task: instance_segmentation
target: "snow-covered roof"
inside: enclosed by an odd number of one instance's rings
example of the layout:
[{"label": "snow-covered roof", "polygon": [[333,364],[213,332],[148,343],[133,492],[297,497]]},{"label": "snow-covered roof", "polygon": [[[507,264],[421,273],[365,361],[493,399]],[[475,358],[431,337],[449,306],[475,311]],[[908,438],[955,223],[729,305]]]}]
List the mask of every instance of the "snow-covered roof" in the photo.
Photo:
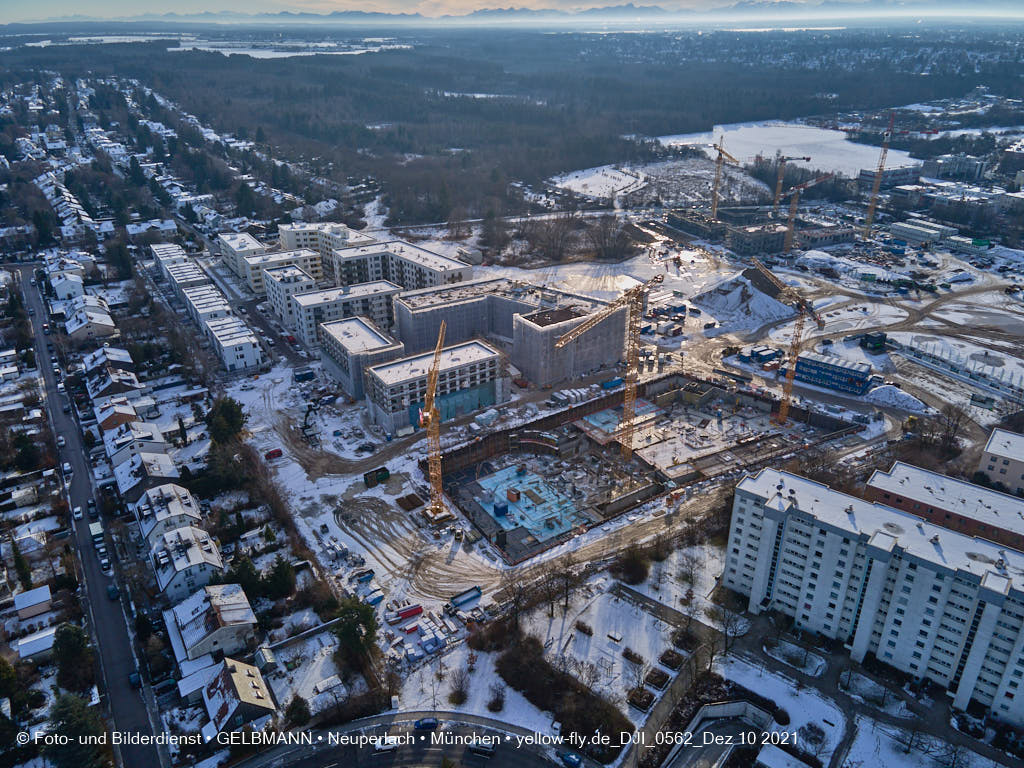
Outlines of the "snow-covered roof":
[{"label": "snow-covered roof", "polygon": [[20,659],[26,659],[49,650],[53,648],[57,626],[50,626],[35,633],[22,637],[17,643],[17,649]]},{"label": "snow-covered roof", "polygon": [[117,416],[121,416],[133,420],[139,420],[135,407],[125,399],[111,400],[105,403],[100,407],[96,409],[96,416],[98,424],[102,424],[112,417]]},{"label": "snow-covered roof", "polygon": [[360,299],[379,294],[389,295],[398,293],[402,291],[402,287],[386,280],[378,280],[368,282],[294,294],[293,299],[299,306],[310,306],[338,301],[346,301]]},{"label": "snow-covered roof", "polygon": [[364,318],[357,316],[320,324],[321,330],[324,335],[332,338],[337,341],[339,345],[349,353],[355,353],[395,346],[397,342],[377,330],[374,325]]},{"label": "snow-covered roof", "polygon": [[16,611],[20,611],[37,605],[49,602],[51,599],[51,594],[49,586],[45,585],[15,595],[14,600],[14,606]]},{"label": "snow-covered roof", "polygon": [[[370,374],[378,378],[388,386],[427,376],[433,361],[433,351],[374,366],[369,369]],[[468,342],[451,346],[443,349],[440,355],[438,368],[440,372],[451,370],[499,356],[500,352],[484,342],[473,340]]]},{"label": "snow-covered roof", "polygon": [[203,564],[211,565],[215,570],[223,570],[223,562],[217,545],[207,532],[191,525],[166,532],[155,545],[151,554],[157,581],[162,592],[178,573]]},{"label": "snow-covered roof", "polygon": [[176,640],[180,641],[180,648],[174,647],[176,658],[187,658],[189,651],[212,634],[222,628],[252,626],[256,625],[256,618],[245,593],[240,585],[236,584],[207,585],[165,613],[166,622],[172,641],[172,646],[177,646]]},{"label": "snow-covered roof", "polygon": [[125,423],[105,432],[103,437],[107,456],[111,457],[121,449],[135,442],[144,442],[156,445],[149,445],[150,450],[157,451],[157,445],[166,445],[166,441],[157,424],[149,422],[136,421]]},{"label": "snow-covered roof", "polygon": [[129,352],[124,349],[106,345],[90,353],[83,358],[83,365],[87,373],[99,367],[109,364],[131,364],[134,362]]},{"label": "snow-covered roof", "polygon": [[991,433],[985,447],[985,453],[1017,461],[1024,461],[1024,435],[996,427]]},{"label": "snow-covered roof", "polygon": [[876,470],[867,482],[867,486],[973,519],[997,528],[1024,534],[1024,499],[1006,494],[905,463],[896,461],[888,472]]},{"label": "snow-covered roof", "polygon": [[146,539],[157,525],[167,520],[177,518],[187,518],[199,522],[201,517],[197,503],[191,493],[182,486],[172,483],[166,483],[146,490],[135,504],[133,510],[143,535]]},{"label": "snow-covered roof", "polygon": [[808,764],[791,755],[774,745],[770,744],[766,744],[760,751],[757,756],[755,765],[759,768],[808,768]]},{"label": "snow-covered roof", "polygon": [[256,667],[229,658],[225,658],[216,674],[203,690],[203,699],[212,725],[219,732],[225,731],[233,720],[232,715],[241,703],[265,710],[265,714],[272,714],[275,710],[272,696],[262,675]]},{"label": "snow-covered roof", "polygon": [[246,233],[240,233],[227,232],[219,234],[218,238],[221,244],[230,248],[234,251],[265,250],[267,247],[254,237]]},{"label": "snow-covered roof", "polygon": [[[795,510],[812,517],[821,524],[857,538],[878,549],[889,550],[899,549],[906,555],[928,563],[936,569],[969,574],[987,586],[1004,578],[1007,587],[1024,599],[1024,554],[983,539],[968,536],[931,523],[911,514],[836,491],[823,484],[780,470],[766,468],[744,478],[736,487],[737,491],[752,494],[762,499],[766,509],[775,509],[785,513]],[[986,582],[989,573],[993,577]]]},{"label": "snow-covered roof", "polygon": [[86,309],[81,309],[74,312],[65,322],[66,331],[68,335],[72,335],[83,328],[92,326],[100,330],[108,330],[112,331],[116,326],[109,314],[100,310]]},{"label": "snow-covered roof", "polygon": [[114,474],[120,493],[125,494],[146,478],[154,478],[177,479],[179,475],[177,468],[168,454],[147,451],[137,454],[114,468]]}]

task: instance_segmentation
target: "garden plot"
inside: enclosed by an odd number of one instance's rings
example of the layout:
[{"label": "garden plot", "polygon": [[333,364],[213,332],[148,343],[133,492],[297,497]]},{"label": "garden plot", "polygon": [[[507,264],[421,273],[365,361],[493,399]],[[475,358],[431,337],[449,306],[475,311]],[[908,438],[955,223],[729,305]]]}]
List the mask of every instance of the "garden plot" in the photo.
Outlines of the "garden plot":
[{"label": "garden plot", "polygon": [[[550,661],[557,667],[562,666],[592,689],[622,708],[634,723],[642,723],[646,715],[624,705],[625,694],[655,666],[664,651],[672,648],[673,626],[649,613],[641,607],[609,592],[600,592],[581,608],[575,601],[564,615],[558,606],[552,619],[544,606],[535,609],[529,618],[526,632],[540,638]],[[637,663],[629,661],[623,655],[627,650],[640,658]],[[590,635],[576,628],[578,621],[590,629]],[[594,586],[604,586],[606,581],[602,578]]]},{"label": "garden plot", "polygon": [[[539,733],[551,733],[552,715],[536,708],[519,692],[507,687],[495,669],[496,655],[484,652],[474,652],[462,642],[443,655],[429,657],[418,666],[404,675],[398,711],[451,711],[495,719]],[[448,699],[459,670],[466,670],[469,676],[467,688],[468,697],[462,704],[455,704]],[[487,707],[498,687],[504,691],[504,705],[500,711],[492,711]],[[471,656],[473,669],[469,671]]]},{"label": "garden plot", "polygon": [[762,667],[737,656],[721,658],[715,665],[715,671],[724,678],[732,681],[774,702],[788,713],[791,721],[785,725],[774,724],[771,729],[777,732],[791,734],[811,725],[821,728],[824,733],[824,740],[816,750],[818,756],[826,766],[841,740],[845,726],[845,717],[835,702],[822,696],[819,692],[802,686],[793,679],[767,671]]},{"label": "garden plot", "polygon": [[[327,710],[357,691],[339,679],[339,670],[333,658],[338,646],[335,636],[326,630],[296,643],[277,647],[274,652],[278,663],[276,669],[266,675],[268,685],[272,688],[276,701],[285,708],[294,696],[300,696],[308,702],[313,715]],[[356,686],[365,688],[365,683],[361,677],[355,677]]]},{"label": "garden plot", "polygon": [[839,687],[853,698],[875,707],[881,711],[892,716],[902,718],[911,718],[915,716],[908,710],[901,696],[888,690],[885,686],[859,673],[853,672],[844,672],[839,679]]},{"label": "garden plot", "polygon": [[812,677],[817,677],[822,674],[827,665],[826,659],[812,652],[807,649],[786,640],[781,640],[776,644],[765,643],[764,652],[771,657],[800,671]]}]

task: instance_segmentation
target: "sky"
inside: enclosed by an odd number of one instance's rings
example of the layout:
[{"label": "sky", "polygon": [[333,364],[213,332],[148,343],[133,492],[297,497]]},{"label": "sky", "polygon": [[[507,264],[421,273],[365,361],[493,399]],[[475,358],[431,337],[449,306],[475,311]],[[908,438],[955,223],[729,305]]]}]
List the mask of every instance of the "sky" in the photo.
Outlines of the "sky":
[{"label": "sky", "polygon": [[[337,10],[355,10],[397,13],[420,13],[426,16],[467,13],[482,8],[556,8],[567,10],[624,4],[630,0],[260,0],[177,0],[172,4],[150,0],[90,0],[86,4],[79,0],[0,0],[0,23],[5,23],[82,15],[93,17],[128,17],[146,13],[160,14],[171,11],[181,14],[209,11],[233,11],[243,13],[294,11],[325,13]],[[734,0],[631,0],[638,5],[655,5],[668,9],[706,10],[730,4]]]}]

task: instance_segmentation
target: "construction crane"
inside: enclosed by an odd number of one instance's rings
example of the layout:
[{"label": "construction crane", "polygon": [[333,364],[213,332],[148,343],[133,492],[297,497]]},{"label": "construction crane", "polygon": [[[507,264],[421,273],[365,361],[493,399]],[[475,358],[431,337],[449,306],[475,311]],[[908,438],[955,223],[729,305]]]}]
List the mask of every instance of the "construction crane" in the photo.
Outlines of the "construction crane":
[{"label": "construction crane", "polygon": [[778,169],[772,209],[772,217],[777,216],[778,208],[781,196],[784,175],[786,163],[792,161],[798,161],[810,162],[812,157],[779,156],[777,159]]},{"label": "construction crane", "polygon": [[865,225],[863,234],[865,238],[869,238],[877,205],[878,197],[884,172],[887,155],[891,138],[893,133],[895,113],[891,112],[888,127],[884,134],[878,163],[873,182],[871,194],[865,220]]},{"label": "construction crane", "polygon": [[711,218],[716,220],[719,201],[719,191],[723,165],[726,161],[739,166],[739,161],[724,149],[724,136],[719,139],[718,144],[713,144],[712,148],[716,150],[717,154],[715,162],[715,172],[712,193],[712,197]]},{"label": "construction crane", "polygon": [[789,253],[793,245],[795,229],[795,220],[801,194],[805,190],[829,179],[835,174],[829,173],[795,186],[788,191],[786,195],[792,195],[791,199],[783,250],[784,253]]},{"label": "construction crane", "polygon": [[627,307],[626,338],[626,366],[622,416],[620,422],[620,440],[623,459],[627,461],[632,458],[636,395],[639,364],[640,331],[645,297],[653,286],[660,284],[664,281],[664,275],[658,274],[651,279],[626,291],[602,310],[592,315],[586,320],[558,339],[555,344],[556,349],[562,348],[578,339],[583,335],[622,308]]},{"label": "construction crane", "polygon": [[427,429],[427,445],[430,488],[430,506],[428,517],[432,520],[436,521],[444,518],[446,510],[443,493],[441,463],[440,432],[440,416],[436,401],[436,391],[439,374],[440,358],[443,347],[446,330],[446,322],[442,320],[432,362],[428,375],[424,404],[419,417],[420,426]]},{"label": "construction crane", "polygon": [[796,289],[784,283],[759,260],[753,257],[753,264],[763,276],[779,290],[778,300],[793,306],[797,314],[791,339],[789,357],[783,389],[783,397],[775,419],[778,424],[783,425],[787,423],[791,404],[796,362],[800,352],[805,319],[809,317],[814,320],[819,328],[824,327],[824,323],[808,301],[804,299]]}]

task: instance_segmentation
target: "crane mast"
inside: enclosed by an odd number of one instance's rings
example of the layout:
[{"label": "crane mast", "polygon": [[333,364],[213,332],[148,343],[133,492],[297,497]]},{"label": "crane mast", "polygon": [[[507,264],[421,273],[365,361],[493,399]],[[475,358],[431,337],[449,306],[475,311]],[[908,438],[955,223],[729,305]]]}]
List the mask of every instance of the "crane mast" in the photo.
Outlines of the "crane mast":
[{"label": "crane mast", "polygon": [[420,414],[420,425],[427,428],[428,448],[428,466],[430,486],[430,518],[436,520],[444,516],[445,508],[442,481],[440,435],[440,415],[436,403],[436,391],[439,373],[440,358],[443,347],[446,330],[446,322],[442,320],[432,362],[428,375],[424,406]]},{"label": "crane mast", "polygon": [[639,369],[640,330],[645,299],[652,286],[660,284],[664,281],[664,275],[657,275],[646,282],[629,289],[602,310],[592,315],[582,323],[558,339],[554,348],[559,349],[580,338],[587,332],[624,307],[627,309],[626,326],[626,370],[624,378],[623,408],[619,433],[623,459],[627,461],[632,458],[634,431],[635,410]]},{"label": "crane mast", "polygon": [[888,128],[883,135],[883,141],[873,182],[871,194],[865,220],[864,238],[870,237],[880,189],[890,142],[893,133],[895,113],[891,112]]},{"label": "crane mast", "polygon": [[793,245],[795,230],[795,221],[801,193],[805,190],[831,178],[835,174],[829,173],[795,186],[789,190],[788,194],[792,195],[789,211],[783,250],[784,253],[789,253]]},{"label": "crane mast", "polygon": [[715,171],[712,192],[711,219],[717,219],[717,212],[719,204],[720,184],[724,162],[728,161],[733,164],[738,165],[739,161],[724,149],[724,136],[719,139],[718,144],[711,145],[717,151],[717,156],[715,162]]},{"label": "crane mast", "polygon": [[783,182],[786,163],[792,161],[798,161],[811,162],[811,157],[780,156],[778,159],[778,169],[772,209],[772,217],[777,216],[779,204],[781,196]]}]

